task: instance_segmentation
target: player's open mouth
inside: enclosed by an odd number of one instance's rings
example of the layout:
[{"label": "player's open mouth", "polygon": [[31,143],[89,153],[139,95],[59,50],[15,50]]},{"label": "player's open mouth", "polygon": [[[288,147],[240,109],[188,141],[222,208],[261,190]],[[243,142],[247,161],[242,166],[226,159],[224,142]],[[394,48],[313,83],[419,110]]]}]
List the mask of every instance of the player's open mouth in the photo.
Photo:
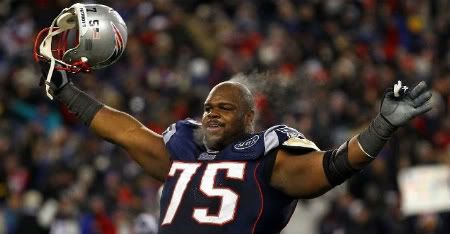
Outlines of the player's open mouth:
[{"label": "player's open mouth", "polygon": [[217,121],[211,121],[207,123],[206,129],[209,131],[217,131],[223,128],[223,124]]}]

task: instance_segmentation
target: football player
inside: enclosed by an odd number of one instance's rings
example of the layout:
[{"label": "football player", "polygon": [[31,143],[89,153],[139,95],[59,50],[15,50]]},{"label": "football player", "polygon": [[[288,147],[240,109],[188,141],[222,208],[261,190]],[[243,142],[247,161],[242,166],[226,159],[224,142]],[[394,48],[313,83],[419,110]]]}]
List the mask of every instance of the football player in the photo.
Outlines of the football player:
[{"label": "football player", "polygon": [[[288,222],[296,206],[297,199],[316,197],[342,183],[375,159],[378,153],[396,130],[413,118],[431,109],[431,93],[424,82],[420,82],[410,92],[399,82],[383,99],[379,113],[365,130],[345,142],[338,148],[322,152],[313,142],[306,139],[299,131],[284,125],[273,126],[261,132],[254,132],[255,107],[252,95],[248,88],[241,83],[229,81],[218,84],[211,90],[204,103],[204,110],[201,123],[190,119],[180,120],[173,124],[161,135],[150,130],[130,115],[107,106],[75,87],[71,80],[71,73],[57,65],[40,60],[43,72],[42,81],[48,94],[63,104],[97,135],[124,148],[136,162],[140,164],[146,173],[164,183],[160,204],[159,234],[177,233],[228,233],[232,234],[247,233],[279,233]],[[90,61],[89,54],[85,54],[85,61]]]},{"label": "football player", "polygon": [[250,91],[242,84],[229,81],[218,84],[211,90],[204,103],[204,111],[201,123],[190,119],[181,120],[173,124],[161,135],[150,130],[130,115],[107,106],[78,89],[70,81],[70,74],[62,70],[55,70],[52,75],[51,92],[58,101],[66,105],[85,124],[97,135],[122,147],[141,165],[145,172],[164,183],[164,187],[161,198],[160,223],[160,233],[274,233],[279,233],[288,222],[296,206],[297,198],[311,198],[321,195],[352,176],[373,160],[398,127],[404,125],[411,119],[431,109],[430,99],[431,93],[424,82],[420,82],[409,92],[400,92],[406,89],[400,84],[396,85],[394,90],[386,94],[382,102],[379,113],[366,129],[334,150],[322,151],[312,142],[306,139],[299,131],[284,125],[277,125],[261,132],[253,132],[255,107]]}]

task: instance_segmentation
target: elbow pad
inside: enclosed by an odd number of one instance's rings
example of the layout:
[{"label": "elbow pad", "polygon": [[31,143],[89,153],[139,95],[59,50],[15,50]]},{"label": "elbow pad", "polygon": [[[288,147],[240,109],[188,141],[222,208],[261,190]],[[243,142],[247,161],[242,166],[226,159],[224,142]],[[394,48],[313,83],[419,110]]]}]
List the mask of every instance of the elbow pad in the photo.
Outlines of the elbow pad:
[{"label": "elbow pad", "polygon": [[348,141],[343,144],[337,149],[326,151],[323,160],[323,166],[325,174],[329,182],[333,187],[338,185],[342,183],[349,178],[354,174],[360,171],[352,168],[348,159]]}]

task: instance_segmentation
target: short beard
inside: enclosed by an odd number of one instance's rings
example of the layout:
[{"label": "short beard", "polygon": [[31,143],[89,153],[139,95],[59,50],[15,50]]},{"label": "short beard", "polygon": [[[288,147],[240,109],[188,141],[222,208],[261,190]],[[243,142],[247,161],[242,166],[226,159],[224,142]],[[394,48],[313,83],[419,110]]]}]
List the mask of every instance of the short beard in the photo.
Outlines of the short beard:
[{"label": "short beard", "polygon": [[193,135],[194,142],[198,145],[204,145],[208,151],[218,151],[222,148],[221,144],[212,144],[206,140],[206,137],[203,129],[202,128],[198,128],[194,130]]},{"label": "short beard", "polygon": [[[222,144],[215,144],[211,145],[206,141],[206,137],[204,131],[205,130],[201,127],[194,129],[193,134],[193,138],[194,142],[198,145],[203,145],[209,150],[216,151],[214,150],[219,150],[225,146],[221,145],[225,143],[223,142],[220,143]],[[243,127],[245,130],[243,134],[244,135],[250,134],[254,133],[254,128],[253,124],[251,124],[247,126],[243,126]],[[243,136],[239,136],[237,137],[230,142],[232,142],[237,139],[238,139]]]}]

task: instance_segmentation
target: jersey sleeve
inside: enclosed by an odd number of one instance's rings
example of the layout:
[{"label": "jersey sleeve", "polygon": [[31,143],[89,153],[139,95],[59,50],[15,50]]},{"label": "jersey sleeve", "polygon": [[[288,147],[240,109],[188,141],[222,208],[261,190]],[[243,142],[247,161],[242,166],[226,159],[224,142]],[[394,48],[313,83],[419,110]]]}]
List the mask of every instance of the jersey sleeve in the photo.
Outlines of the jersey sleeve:
[{"label": "jersey sleeve", "polygon": [[284,125],[277,125],[267,129],[264,133],[264,145],[265,150],[264,154],[266,154],[270,151],[276,148],[281,148],[293,153],[294,154],[303,154],[314,151],[318,151],[320,150],[315,144],[315,143],[305,138],[304,135],[295,129]]},{"label": "jersey sleeve", "polygon": [[[311,152],[320,150],[315,144],[315,143],[305,138],[304,135],[295,129],[284,125],[277,125],[267,129],[264,133],[264,140],[265,150],[264,157],[262,160],[260,175],[263,182],[266,186],[271,187],[270,184],[272,173],[276,158],[277,152],[280,148],[289,152],[293,155],[302,155]],[[273,193],[279,194],[279,196],[287,198],[287,195],[280,195],[282,193],[278,191]]]},{"label": "jersey sleeve", "polygon": [[196,144],[194,135],[196,130],[200,129],[201,124],[194,120],[190,119],[184,119],[176,122],[169,126],[163,133],[163,139],[166,146],[170,154],[171,160],[195,160],[195,154],[198,149],[198,145]]}]

